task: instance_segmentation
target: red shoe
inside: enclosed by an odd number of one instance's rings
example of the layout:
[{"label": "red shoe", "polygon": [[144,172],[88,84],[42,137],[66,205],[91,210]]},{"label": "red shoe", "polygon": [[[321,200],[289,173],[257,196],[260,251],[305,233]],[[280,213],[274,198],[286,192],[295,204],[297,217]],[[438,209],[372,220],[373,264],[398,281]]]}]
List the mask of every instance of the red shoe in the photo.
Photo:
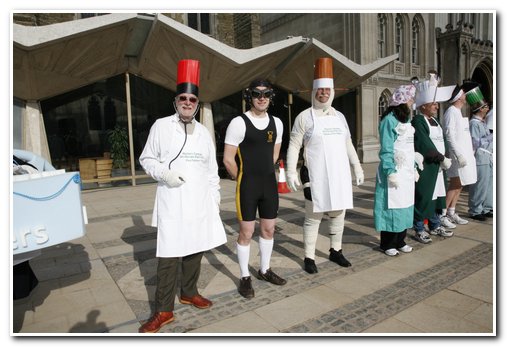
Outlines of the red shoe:
[{"label": "red shoe", "polygon": [[139,333],[155,333],[159,331],[161,327],[170,323],[175,319],[172,312],[156,312],[150,319],[139,328]]},{"label": "red shoe", "polygon": [[200,309],[204,309],[208,308],[212,306],[212,302],[198,294],[197,295],[190,297],[188,297],[181,295],[179,299],[180,303],[185,304],[190,304]]}]

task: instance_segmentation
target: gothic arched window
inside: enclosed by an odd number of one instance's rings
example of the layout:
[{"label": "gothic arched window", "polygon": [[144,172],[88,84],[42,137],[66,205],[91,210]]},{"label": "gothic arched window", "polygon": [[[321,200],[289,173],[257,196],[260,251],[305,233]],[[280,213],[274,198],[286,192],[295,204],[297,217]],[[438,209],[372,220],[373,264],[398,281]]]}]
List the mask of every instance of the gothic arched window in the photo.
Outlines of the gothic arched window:
[{"label": "gothic arched window", "polygon": [[411,53],[411,60],[412,64],[419,65],[419,55],[420,29],[420,25],[418,20],[415,16],[412,22],[412,32]]},{"label": "gothic arched window", "polygon": [[377,19],[378,17],[378,58],[382,58],[387,56],[386,42],[387,30],[387,18],[385,14],[378,14]]},{"label": "gothic arched window", "polygon": [[387,109],[389,104],[389,97],[390,97],[386,91],[384,91],[381,95],[378,102],[378,112],[379,120],[384,113]]},{"label": "gothic arched window", "polygon": [[398,14],[396,17],[395,22],[395,52],[399,54],[398,59],[398,61],[403,62],[404,62],[404,53],[403,40],[404,42],[403,20],[402,16]]}]

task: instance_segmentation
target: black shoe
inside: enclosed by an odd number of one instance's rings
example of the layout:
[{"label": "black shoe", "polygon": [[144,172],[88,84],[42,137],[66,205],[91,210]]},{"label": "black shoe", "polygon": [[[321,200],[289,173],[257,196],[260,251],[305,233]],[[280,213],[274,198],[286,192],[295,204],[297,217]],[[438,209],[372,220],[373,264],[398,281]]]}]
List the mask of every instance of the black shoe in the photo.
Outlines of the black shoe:
[{"label": "black shoe", "polygon": [[250,299],[254,297],[254,289],[253,289],[250,276],[246,277],[242,277],[240,280],[238,291],[242,296],[248,299]]},{"label": "black shoe", "polygon": [[342,251],[342,250],[337,251],[332,248],[328,251],[330,251],[329,260],[334,262],[343,267],[350,267],[351,265],[351,263],[343,256]]},{"label": "black shoe", "polygon": [[318,273],[318,270],[314,260],[309,258],[304,258],[304,267],[305,271],[311,274]]},{"label": "black shoe", "polygon": [[486,217],[482,214],[478,214],[476,215],[472,215],[469,217],[475,220],[481,221],[485,221],[486,219]]},{"label": "black shoe", "polygon": [[485,217],[492,218],[493,216],[493,212],[491,211],[489,212],[481,214]]},{"label": "black shoe", "polygon": [[269,282],[276,285],[284,285],[288,282],[286,280],[282,278],[277,275],[270,269],[268,269],[263,275],[260,269],[258,273],[259,278]]}]

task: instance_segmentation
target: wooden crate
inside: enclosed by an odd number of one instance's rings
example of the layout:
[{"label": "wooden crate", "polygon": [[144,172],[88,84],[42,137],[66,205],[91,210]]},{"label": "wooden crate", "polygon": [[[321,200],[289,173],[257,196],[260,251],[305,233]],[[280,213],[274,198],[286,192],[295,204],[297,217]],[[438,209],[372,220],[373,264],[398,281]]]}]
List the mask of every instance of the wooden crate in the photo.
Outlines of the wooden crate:
[{"label": "wooden crate", "polygon": [[105,158],[101,157],[96,157],[92,158],[79,158],[79,168],[81,179],[85,180],[89,179],[106,178],[111,177],[112,163],[112,159]]},{"label": "wooden crate", "polygon": [[96,172],[97,178],[104,178],[111,177],[112,165],[112,159],[109,159],[101,158],[96,160]]},{"label": "wooden crate", "polygon": [[92,179],[96,178],[96,163],[95,159],[91,158],[80,158],[79,161],[79,168],[81,179]]}]

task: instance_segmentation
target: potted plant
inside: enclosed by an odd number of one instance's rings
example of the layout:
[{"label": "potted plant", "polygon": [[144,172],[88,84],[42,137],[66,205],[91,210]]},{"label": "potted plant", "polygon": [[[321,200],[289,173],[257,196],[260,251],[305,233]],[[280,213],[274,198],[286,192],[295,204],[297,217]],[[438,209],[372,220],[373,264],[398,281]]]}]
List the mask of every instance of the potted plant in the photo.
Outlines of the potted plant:
[{"label": "potted plant", "polygon": [[116,125],[114,129],[109,132],[108,137],[109,142],[111,147],[110,149],[113,168],[112,176],[125,176],[129,175],[127,167],[129,155],[128,154],[129,147],[128,134],[126,129],[120,125]]}]

